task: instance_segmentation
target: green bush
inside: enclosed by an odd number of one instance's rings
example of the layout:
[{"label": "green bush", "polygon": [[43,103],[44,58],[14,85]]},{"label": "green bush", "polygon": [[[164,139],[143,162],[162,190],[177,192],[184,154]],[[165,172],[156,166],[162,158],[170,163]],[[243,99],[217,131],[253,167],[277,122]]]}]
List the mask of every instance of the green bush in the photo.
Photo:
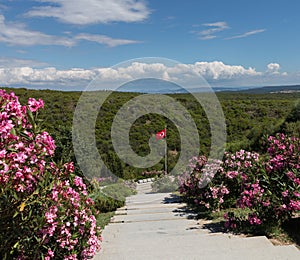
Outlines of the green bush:
[{"label": "green bush", "polygon": [[91,197],[94,201],[95,202],[94,207],[102,213],[103,213],[115,211],[116,209],[125,205],[126,196],[127,197],[136,193],[136,190],[131,187],[130,186],[129,188],[127,183],[121,183],[111,184],[103,188],[99,188],[98,184],[93,183],[94,187],[94,191],[92,192]]}]

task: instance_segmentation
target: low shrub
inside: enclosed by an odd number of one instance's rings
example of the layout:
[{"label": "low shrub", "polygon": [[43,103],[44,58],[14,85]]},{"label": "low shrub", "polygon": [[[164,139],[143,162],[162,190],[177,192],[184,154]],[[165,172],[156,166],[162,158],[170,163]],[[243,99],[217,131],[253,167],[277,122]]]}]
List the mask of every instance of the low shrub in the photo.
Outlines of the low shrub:
[{"label": "low shrub", "polygon": [[94,182],[93,183],[94,187],[94,191],[92,192],[90,196],[94,201],[95,202],[94,207],[102,213],[110,212],[114,211],[118,208],[124,206],[125,204],[126,197],[130,196],[131,195],[136,194],[136,190],[132,187],[132,183],[125,181],[126,182],[111,184],[100,189],[98,188],[98,184]]},{"label": "low shrub", "polygon": [[165,175],[163,176],[155,179],[155,181],[151,184],[152,188],[152,191],[155,192],[163,192],[161,193],[168,192],[173,192],[178,190],[178,182],[171,176]]}]

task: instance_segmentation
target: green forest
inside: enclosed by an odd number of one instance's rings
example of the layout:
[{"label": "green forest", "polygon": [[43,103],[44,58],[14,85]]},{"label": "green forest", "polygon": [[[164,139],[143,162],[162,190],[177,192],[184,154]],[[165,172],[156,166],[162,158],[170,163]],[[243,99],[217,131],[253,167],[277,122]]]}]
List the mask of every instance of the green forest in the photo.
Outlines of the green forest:
[{"label": "green forest", "polygon": [[[233,152],[240,149],[260,151],[265,136],[281,132],[300,137],[300,93],[254,94],[235,92],[219,92],[217,95],[225,116],[227,137],[226,142],[226,150]],[[38,116],[42,123],[42,127],[52,135],[55,140],[57,148],[53,159],[57,162],[76,161],[72,145],[72,129],[73,115],[78,101],[82,92],[67,92],[48,90],[32,90],[22,88],[18,89],[6,89],[16,93],[23,104],[31,97],[44,99],[45,107]],[[125,179],[136,179],[143,178],[142,172],[155,170],[160,171],[164,169],[164,160],[150,168],[135,168],[123,162],[114,151],[111,139],[111,128],[115,115],[126,102],[139,95],[138,93],[113,92],[105,101],[99,110],[95,128],[95,139],[99,153],[106,166],[101,169],[101,175],[105,176],[107,167],[116,175]],[[180,153],[180,135],[174,124],[168,119],[162,116],[150,113],[139,118],[135,121],[130,130],[130,144],[133,150],[140,156],[145,156],[150,152],[148,140],[167,125],[168,170],[172,169],[176,163]],[[210,148],[211,136],[209,123],[204,110],[194,97],[190,94],[170,94],[169,96],[180,102],[189,112],[196,124],[199,135],[200,143],[199,154],[208,155]]]}]

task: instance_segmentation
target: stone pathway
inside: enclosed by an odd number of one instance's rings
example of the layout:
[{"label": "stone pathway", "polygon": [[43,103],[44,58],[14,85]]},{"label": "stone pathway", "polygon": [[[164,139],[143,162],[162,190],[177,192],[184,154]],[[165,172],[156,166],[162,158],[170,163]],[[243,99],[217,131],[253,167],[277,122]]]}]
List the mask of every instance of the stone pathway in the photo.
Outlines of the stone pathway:
[{"label": "stone pathway", "polygon": [[207,229],[203,229],[200,224],[183,210],[184,204],[177,203],[175,198],[171,194],[165,193],[151,193],[151,183],[142,183],[138,185],[138,194],[127,198],[126,206],[117,210],[116,214],[109,225],[104,228],[103,235],[102,251],[93,258],[96,260],[137,260],[141,259],[146,260],[158,259],[163,260],[172,260],[179,259],[186,260],[190,259],[205,260],[241,260],[239,259],[248,260],[300,260],[300,251],[294,246],[274,246],[265,236],[244,238],[228,234],[212,232]]}]

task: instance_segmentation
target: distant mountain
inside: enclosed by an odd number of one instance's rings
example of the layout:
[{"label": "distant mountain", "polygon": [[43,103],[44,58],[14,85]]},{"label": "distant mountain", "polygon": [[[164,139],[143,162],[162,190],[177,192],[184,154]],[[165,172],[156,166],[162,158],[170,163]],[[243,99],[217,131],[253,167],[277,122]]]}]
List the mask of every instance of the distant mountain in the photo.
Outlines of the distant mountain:
[{"label": "distant mountain", "polygon": [[216,92],[235,92],[246,91],[250,89],[255,89],[260,87],[253,87],[243,86],[241,87],[212,87],[212,89]]},{"label": "distant mountain", "polygon": [[300,85],[287,85],[289,86],[283,85],[285,86],[268,86],[255,88],[241,89],[235,90],[242,93],[252,94],[256,94],[281,93],[293,93],[300,92]]},{"label": "distant mountain", "polygon": [[177,84],[159,79],[151,78],[147,78],[145,79],[141,79],[129,82],[123,85],[117,89],[115,90],[122,92],[136,92],[152,94],[159,94],[180,93],[186,93],[187,91],[178,85]]},{"label": "distant mountain", "polygon": [[167,94],[188,93],[189,91],[194,92],[211,92],[211,90],[218,92],[238,92],[250,94],[257,94],[280,93],[289,93],[300,92],[300,85],[280,86],[248,87],[250,86],[234,87],[212,87],[212,89],[204,88],[200,88],[186,89],[172,82],[162,80],[153,78],[148,78],[144,79],[136,80],[125,84],[118,88],[117,91],[124,92],[134,92],[154,94]]},{"label": "distant mountain", "polygon": [[211,92],[212,90],[216,92],[235,91],[247,90],[251,87],[211,87],[213,88],[208,87],[190,88],[185,88],[177,84],[172,82],[154,78],[144,78],[146,79],[141,79],[129,82],[119,87],[116,91],[125,92],[133,92],[153,94],[170,94],[187,93],[191,92],[195,93],[200,92]]}]

